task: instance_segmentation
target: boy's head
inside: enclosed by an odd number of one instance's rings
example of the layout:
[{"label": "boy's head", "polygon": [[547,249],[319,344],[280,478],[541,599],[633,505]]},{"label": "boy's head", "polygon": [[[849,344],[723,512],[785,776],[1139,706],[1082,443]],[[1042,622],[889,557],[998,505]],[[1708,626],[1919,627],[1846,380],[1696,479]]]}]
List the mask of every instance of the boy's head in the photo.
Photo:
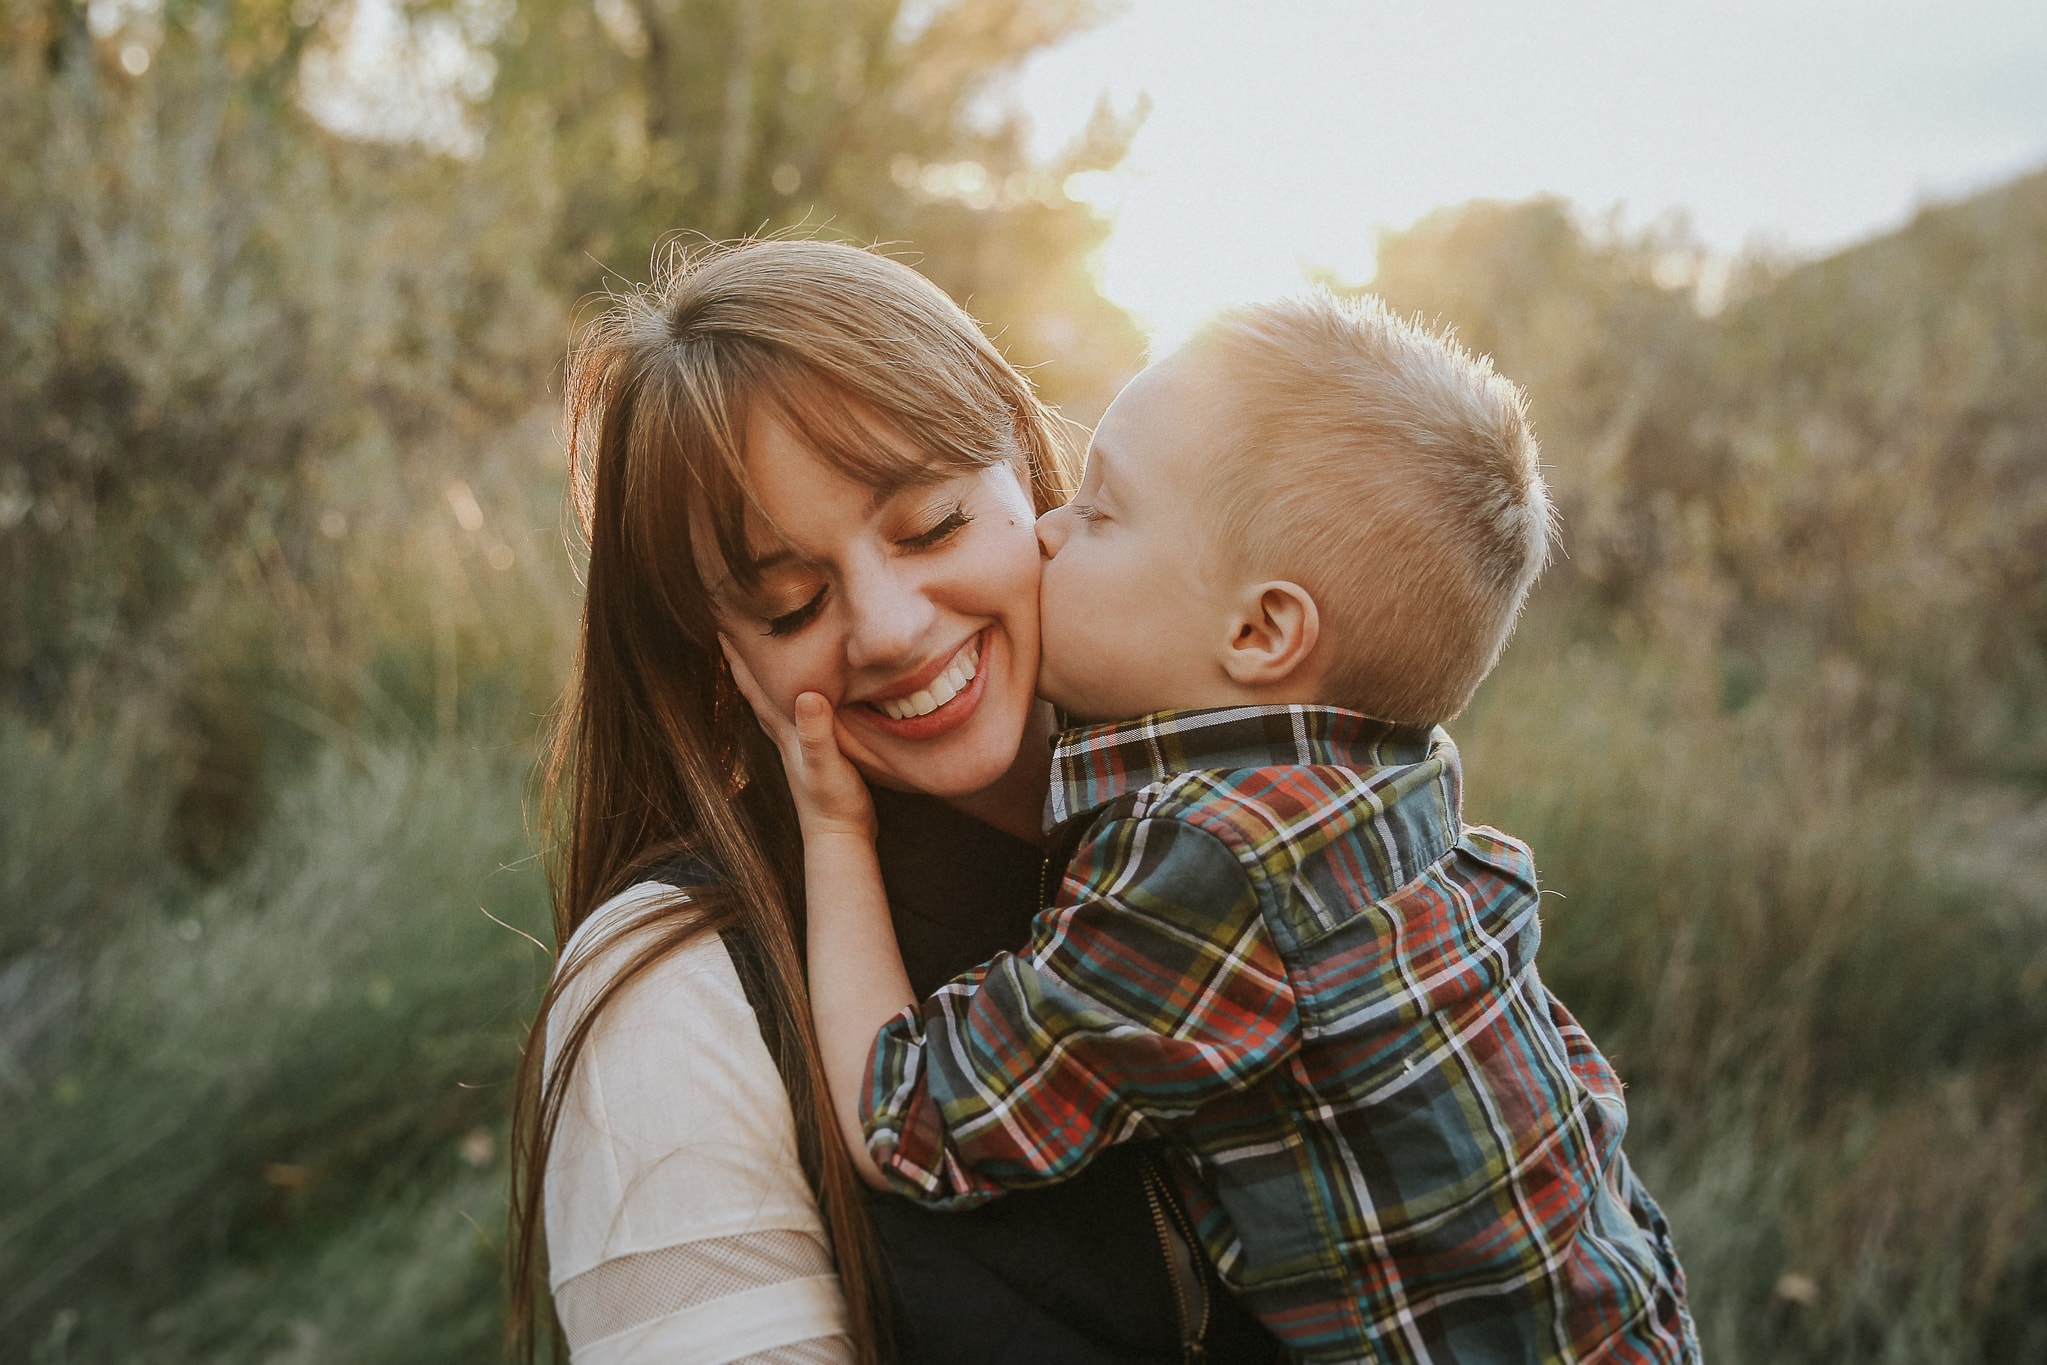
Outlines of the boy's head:
[{"label": "boy's head", "polygon": [[1323,292],[1229,311],[1128,385],[1101,420],[1077,498],[1039,521],[1045,562],[1041,692],[1077,716],[1100,720],[1168,708],[1293,701],[1338,704],[1386,720],[1432,725],[1459,713],[1499,655],[1529,587],[1546,562],[1552,516],[1520,390],[1443,335],[1392,315],[1375,299],[1345,301]]}]

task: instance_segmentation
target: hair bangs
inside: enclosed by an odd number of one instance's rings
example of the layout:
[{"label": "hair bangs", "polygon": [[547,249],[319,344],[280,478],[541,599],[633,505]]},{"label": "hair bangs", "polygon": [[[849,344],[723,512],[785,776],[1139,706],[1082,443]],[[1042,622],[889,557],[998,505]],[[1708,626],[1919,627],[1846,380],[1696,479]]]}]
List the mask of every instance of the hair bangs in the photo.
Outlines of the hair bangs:
[{"label": "hair bangs", "polygon": [[687,346],[670,346],[639,365],[620,396],[627,458],[621,462],[621,530],[629,545],[628,557],[671,621],[699,647],[714,651],[717,624],[694,544],[705,528],[714,534],[718,556],[736,576],[749,565],[741,529],[749,496],[745,481],[746,385],[735,383],[730,357]]},{"label": "hair bangs", "polygon": [[[813,454],[845,476],[879,491],[890,491],[955,476],[1007,459],[1011,451],[980,449],[965,431],[946,430],[946,425],[903,419],[911,414],[890,414],[842,386],[793,364],[775,367],[759,398]],[[963,426],[956,415],[951,426]]]},{"label": "hair bangs", "polygon": [[[669,405],[665,439],[695,476],[693,495],[715,539],[718,554],[733,582],[748,592],[758,586],[757,550],[748,529],[775,530],[773,520],[762,508],[747,466],[746,451],[752,424],[764,418],[780,422],[803,447],[831,469],[882,494],[941,480],[1022,457],[1021,446],[1006,429],[975,431],[956,414],[945,424],[913,414],[884,414],[879,405],[795,358],[767,346],[737,346],[727,337],[706,369],[719,373],[695,375],[679,384],[679,402]],[[924,439],[911,439],[911,430],[922,431]]]}]

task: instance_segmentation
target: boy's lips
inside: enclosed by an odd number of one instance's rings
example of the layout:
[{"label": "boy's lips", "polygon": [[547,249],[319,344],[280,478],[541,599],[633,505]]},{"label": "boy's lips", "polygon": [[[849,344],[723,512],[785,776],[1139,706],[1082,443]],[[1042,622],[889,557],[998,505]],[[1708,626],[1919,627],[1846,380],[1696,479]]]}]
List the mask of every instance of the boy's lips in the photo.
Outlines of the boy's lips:
[{"label": "boy's lips", "polygon": [[985,692],[989,630],[984,628],[948,657],[937,662],[887,696],[864,699],[840,707],[842,717],[864,724],[892,737],[904,739],[930,739],[952,731],[970,719]]}]

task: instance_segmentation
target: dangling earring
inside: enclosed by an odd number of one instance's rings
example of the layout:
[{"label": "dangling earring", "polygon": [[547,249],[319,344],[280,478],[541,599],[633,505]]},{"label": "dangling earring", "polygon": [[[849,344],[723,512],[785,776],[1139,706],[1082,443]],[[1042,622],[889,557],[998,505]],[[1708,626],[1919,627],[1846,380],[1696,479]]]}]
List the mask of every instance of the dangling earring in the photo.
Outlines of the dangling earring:
[{"label": "dangling earring", "polygon": [[729,663],[720,650],[717,659],[711,720],[713,735],[714,762],[723,775],[726,798],[736,797],[751,782],[740,740],[746,720],[750,718],[750,710],[732,676]]}]

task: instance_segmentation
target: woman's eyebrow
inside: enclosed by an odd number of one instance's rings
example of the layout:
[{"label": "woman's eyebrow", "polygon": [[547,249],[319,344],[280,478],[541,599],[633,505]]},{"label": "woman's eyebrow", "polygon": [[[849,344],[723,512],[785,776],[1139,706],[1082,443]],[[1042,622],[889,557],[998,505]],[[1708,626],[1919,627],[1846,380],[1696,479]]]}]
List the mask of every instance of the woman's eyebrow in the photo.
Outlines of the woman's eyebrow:
[{"label": "woman's eyebrow", "polygon": [[[745,561],[746,576],[756,581],[766,574],[787,564],[796,562],[800,557],[791,549],[785,547],[770,552],[758,558],[750,558]],[[707,585],[707,591],[714,596],[724,596],[728,588],[737,588],[739,575],[733,568],[727,567],[715,580]],[[742,596],[752,590],[738,588]]]},{"label": "woman's eyebrow", "polygon": [[906,473],[899,477],[885,479],[873,488],[869,501],[869,515],[878,514],[895,498],[907,492],[938,486],[960,476],[952,471],[917,470]]}]

